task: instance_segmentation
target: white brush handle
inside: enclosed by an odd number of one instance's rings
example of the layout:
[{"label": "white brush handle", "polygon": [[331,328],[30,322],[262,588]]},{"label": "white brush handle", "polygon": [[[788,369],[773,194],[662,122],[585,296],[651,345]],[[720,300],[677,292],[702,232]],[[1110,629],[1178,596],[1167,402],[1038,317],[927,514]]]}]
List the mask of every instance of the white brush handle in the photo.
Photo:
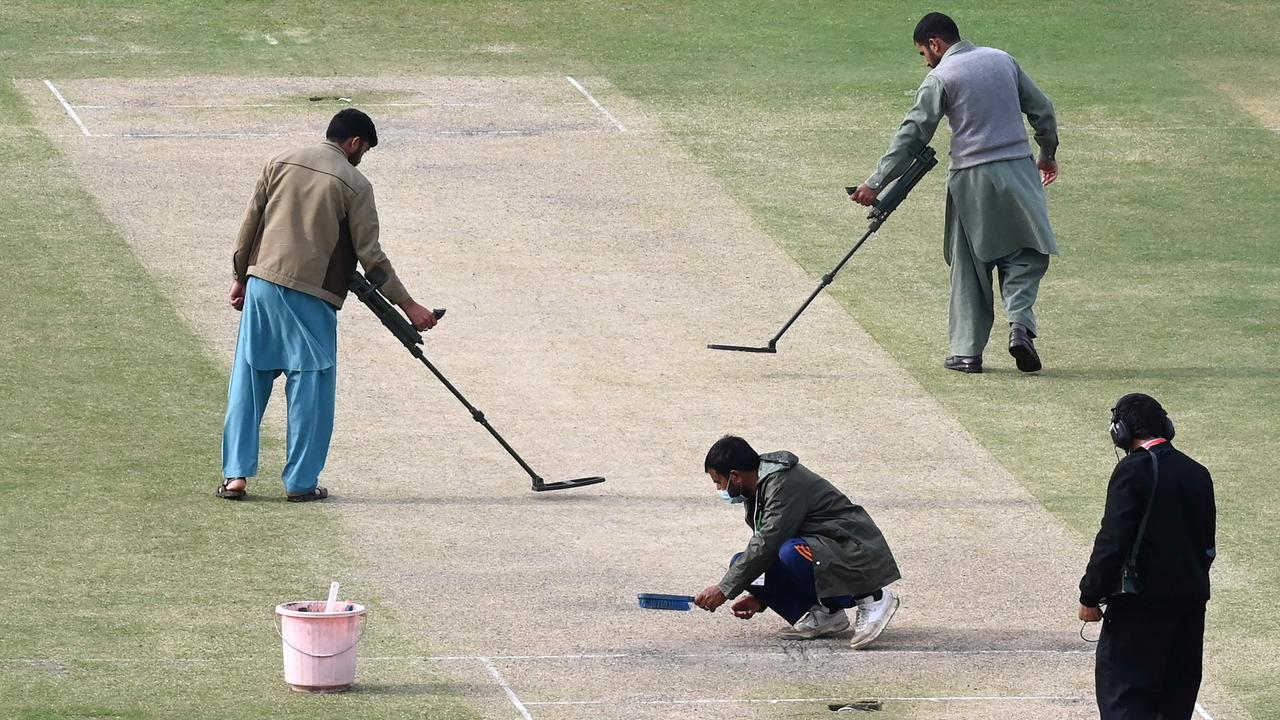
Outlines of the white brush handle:
[{"label": "white brush handle", "polygon": [[335,607],[339,590],[339,583],[336,581],[332,581],[330,587],[325,612],[330,613],[335,612]]}]

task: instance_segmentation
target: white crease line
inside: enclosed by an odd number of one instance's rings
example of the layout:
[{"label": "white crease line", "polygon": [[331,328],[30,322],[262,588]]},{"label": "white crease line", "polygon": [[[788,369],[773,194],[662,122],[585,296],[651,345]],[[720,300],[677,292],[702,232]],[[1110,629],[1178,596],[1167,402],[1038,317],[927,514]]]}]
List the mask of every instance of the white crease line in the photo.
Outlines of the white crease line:
[{"label": "white crease line", "polygon": [[[546,137],[583,134],[604,134],[606,131],[589,129],[565,129],[548,131],[538,130],[447,130],[422,133],[408,132],[404,133],[384,132],[386,137],[412,137],[419,136],[440,137]],[[192,133],[100,133],[92,136],[96,138],[159,139],[215,139],[238,138],[270,138],[290,136],[297,133],[245,133],[227,132],[223,133],[211,132],[206,133],[194,132]]]},{"label": "white crease line", "polygon": [[[155,109],[254,109],[271,108],[308,109],[315,106],[296,103],[226,103],[220,104],[209,103],[205,104],[87,104],[71,106],[80,109],[91,109],[95,110],[112,109],[146,110]],[[490,107],[491,103],[420,103],[404,102],[362,103],[352,102],[347,104],[368,107]]]},{"label": "white crease line", "polygon": [[189,50],[132,49],[68,49],[66,50],[53,50],[43,51],[43,54],[95,55],[153,55],[176,54],[189,54],[195,51]]},{"label": "white crease line", "polygon": [[142,139],[189,139],[212,138],[220,139],[233,138],[261,138],[284,137],[288,133],[232,133],[135,133],[101,134],[94,137]]},{"label": "white crease line", "polygon": [[[643,700],[628,699],[608,700],[552,701],[530,701],[525,704],[531,706],[591,706],[629,704],[640,705],[754,704],[815,703],[851,702],[847,696],[842,698],[834,697],[756,699],[710,698]],[[1023,696],[918,696],[880,697],[875,700],[898,702],[1015,702],[1038,701],[1061,702],[1086,702],[1094,698],[1083,696],[1025,695]]]},{"label": "white crease line", "polygon": [[[804,660],[817,660],[827,658],[860,657],[871,659],[881,656],[900,655],[955,657],[982,655],[1093,655],[1093,650],[1054,650],[1032,649],[1020,650],[981,649],[977,650],[883,650],[837,651],[820,653],[778,652],[718,653],[605,653],[490,655],[486,656],[468,655],[429,656],[425,655],[369,656],[361,659],[370,662],[394,662],[413,661],[438,662],[500,660],[510,661],[631,659],[661,661],[676,659],[792,658]],[[52,658],[0,658],[0,664],[37,664],[53,662],[116,663],[215,662],[248,662],[256,658],[210,658],[154,657],[132,658],[95,657],[79,658],[56,657]]]},{"label": "white crease line", "polygon": [[625,132],[626,128],[605,108],[576,80],[572,77],[566,76],[566,79],[601,112],[609,119],[620,132]]},{"label": "white crease line", "polygon": [[525,720],[533,720],[532,716],[515,692],[506,681],[498,670],[493,664],[489,658],[481,657],[480,659],[489,673],[506,694],[508,698]]},{"label": "white crease line", "polygon": [[577,129],[567,128],[554,130],[522,129],[478,130],[445,130],[435,131],[429,135],[450,136],[545,136],[575,134],[602,134],[606,131],[594,129]]},{"label": "white crease line", "polygon": [[442,661],[459,660],[476,660],[485,657],[497,660],[558,660],[621,659],[626,658],[660,660],[710,658],[724,659],[737,658],[758,658],[792,657],[800,659],[819,659],[831,657],[863,657],[870,658],[891,655],[956,656],[992,655],[1094,655],[1094,650],[998,649],[981,649],[977,650],[881,650],[810,652],[806,653],[778,651],[774,652],[722,653],[609,653],[464,656],[386,656],[367,659],[388,661],[403,660]]},{"label": "white crease line", "polygon": [[91,133],[72,107],[67,101],[59,90],[51,81],[46,79],[44,83],[61,104],[64,110],[75,123],[86,137],[92,137]]},{"label": "white crease line", "polygon": [[1214,720],[1213,716],[1208,713],[1201,704],[1197,702],[1194,707],[1198,715],[1205,720]]}]

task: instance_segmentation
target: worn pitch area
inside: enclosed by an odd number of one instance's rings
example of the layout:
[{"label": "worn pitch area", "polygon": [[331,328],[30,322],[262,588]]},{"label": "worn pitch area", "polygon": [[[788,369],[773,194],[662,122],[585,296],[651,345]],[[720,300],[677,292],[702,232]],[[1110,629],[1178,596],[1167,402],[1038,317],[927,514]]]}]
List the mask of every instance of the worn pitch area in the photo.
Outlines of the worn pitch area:
[{"label": "worn pitch area", "polygon": [[[375,678],[389,667],[428,666],[471,688],[476,710],[493,718],[813,716],[837,701],[887,697],[884,717],[1093,718],[1091,649],[1077,637],[1074,589],[1088,549],[1069,534],[824,294],[770,356],[712,352],[706,342],[761,344],[815,285],[654,122],[600,78],[579,78],[609,116],[563,77],[83,80],[56,83],[85,126],[76,126],[43,82],[22,82],[49,135],[57,136],[78,170],[192,325],[229,361],[238,317],[226,306],[230,241],[263,160],[280,149],[319,138],[336,103],[308,98],[350,95],[379,121],[380,145],[361,166],[376,189],[386,249],[417,300],[450,310],[428,339],[428,355],[548,481],[604,473],[607,484],[555,494],[531,494],[524,474],[436,381],[352,298],[341,315],[339,420],[324,482],[336,496],[326,506],[299,509],[337,514],[368,561],[361,583],[375,583],[409,621],[380,631],[417,637],[433,657],[361,658],[361,678]],[[890,629],[869,651],[847,652],[847,638],[804,643],[779,641],[776,615],[742,623],[727,614],[640,612],[637,591],[693,593],[715,580],[749,535],[738,510],[720,506],[700,465],[707,446],[724,432],[743,434],[762,451],[788,448],[866,507],[887,535],[906,577],[895,588],[904,601]],[[209,478],[192,481],[193,498],[207,498],[219,475],[211,446]],[[1203,702],[1221,717],[1244,716],[1211,688]],[[259,476],[250,492],[278,496],[279,479]],[[850,243],[867,227],[861,213],[849,204]],[[837,281],[857,283],[856,257]],[[270,415],[278,426],[283,414],[279,396]]]}]

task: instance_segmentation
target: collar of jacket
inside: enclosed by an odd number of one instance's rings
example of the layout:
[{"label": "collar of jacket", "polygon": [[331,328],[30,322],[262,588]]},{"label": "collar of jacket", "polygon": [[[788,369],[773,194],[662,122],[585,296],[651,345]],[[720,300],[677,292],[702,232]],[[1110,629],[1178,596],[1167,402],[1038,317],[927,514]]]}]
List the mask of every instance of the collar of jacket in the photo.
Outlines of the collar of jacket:
[{"label": "collar of jacket", "polygon": [[765,454],[760,456],[760,464],[758,470],[760,481],[775,473],[791,469],[798,464],[798,457],[789,451],[778,451]]},{"label": "collar of jacket", "polygon": [[939,60],[939,65],[946,61],[946,59],[954,54],[959,54],[976,48],[972,42],[965,40],[961,40],[949,47]]}]

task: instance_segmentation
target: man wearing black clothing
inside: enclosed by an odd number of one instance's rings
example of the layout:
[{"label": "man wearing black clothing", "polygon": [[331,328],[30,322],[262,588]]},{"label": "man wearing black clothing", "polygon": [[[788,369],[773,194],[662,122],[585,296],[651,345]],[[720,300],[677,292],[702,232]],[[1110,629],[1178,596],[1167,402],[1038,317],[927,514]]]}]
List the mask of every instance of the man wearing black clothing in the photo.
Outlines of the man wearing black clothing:
[{"label": "man wearing black clothing", "polygon": [[[1171,421],[1157,400],[1141,393],[1123,396],[1112,410],[1111,438],[1126,454],[1111,475],[1104,514],[1081,586],[1079,618],[1087,622],[1104,620],[1095,665],[1096,694],[1102,720],[1185,720],[1192,716],[1201,680],[1205,606],[1210,596],[1209,571],[1215,555],[1215,508],[1211,476],[1203,466],[1170,445],[1175,432]],[[1121,594],[1122,570],[1135,546],[1138,584]]]}]

